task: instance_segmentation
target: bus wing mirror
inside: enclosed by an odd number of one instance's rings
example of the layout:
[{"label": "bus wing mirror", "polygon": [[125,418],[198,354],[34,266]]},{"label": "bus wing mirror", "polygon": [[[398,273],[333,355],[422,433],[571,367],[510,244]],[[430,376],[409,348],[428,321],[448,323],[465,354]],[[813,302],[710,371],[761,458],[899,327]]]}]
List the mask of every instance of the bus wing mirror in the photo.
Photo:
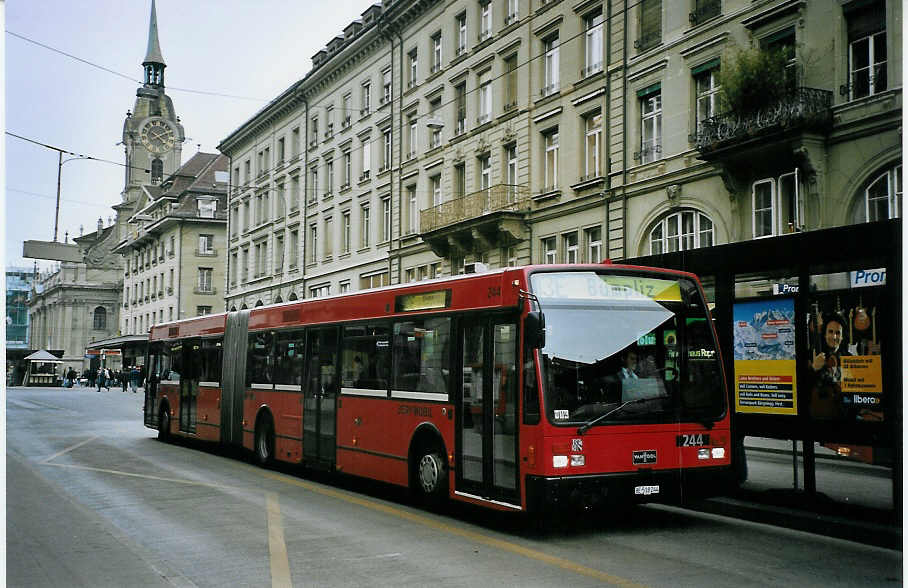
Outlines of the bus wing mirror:
[{"label": "bus wing mirror", "polygon": [[545,345],[545,320],[542,311],[532,311],[527,314],[525,321],[525,342],[529,348],[543,348]]}]

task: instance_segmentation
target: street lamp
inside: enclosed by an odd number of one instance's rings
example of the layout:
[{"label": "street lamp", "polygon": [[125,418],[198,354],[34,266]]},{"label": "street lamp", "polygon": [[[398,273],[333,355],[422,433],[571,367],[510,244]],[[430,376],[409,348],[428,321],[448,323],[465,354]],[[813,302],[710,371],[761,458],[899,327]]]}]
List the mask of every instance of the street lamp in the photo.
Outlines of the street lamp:
[{"label": "street lamp", "polygon": [[81,155],[77,155],[76,157],[67,158],[65,161],[62,157],[64,151],[58,149],[58,168],[57,189],[56,198],[55,221],[53,241],[57,243],[58,237],[58,228],[60,203],[61,185],[61,173],[63,164],[70,161],[84,159],[90,159],[92,158]]}]

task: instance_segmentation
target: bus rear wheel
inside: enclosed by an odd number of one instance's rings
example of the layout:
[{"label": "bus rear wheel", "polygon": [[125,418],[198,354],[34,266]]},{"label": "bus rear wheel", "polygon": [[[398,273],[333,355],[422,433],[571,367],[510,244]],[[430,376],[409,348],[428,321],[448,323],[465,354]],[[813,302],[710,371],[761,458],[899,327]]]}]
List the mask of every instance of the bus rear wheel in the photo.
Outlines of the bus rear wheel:
[{"label": "bus rear wheel", "polygon": [[437,447],[429,446],[418,452],[418,460],[416,464],[416,472],[417,490],[424,501],[430,505],[436,506],[448,497],[448,475],[442,451]]},{"label": "bus rear wheel", "polygon": [[262,466],[267,466],[272,463],[274,456],[274,430],[270,418],[263,418],[256,428],[255,437],[255,458],[257,463]]}]

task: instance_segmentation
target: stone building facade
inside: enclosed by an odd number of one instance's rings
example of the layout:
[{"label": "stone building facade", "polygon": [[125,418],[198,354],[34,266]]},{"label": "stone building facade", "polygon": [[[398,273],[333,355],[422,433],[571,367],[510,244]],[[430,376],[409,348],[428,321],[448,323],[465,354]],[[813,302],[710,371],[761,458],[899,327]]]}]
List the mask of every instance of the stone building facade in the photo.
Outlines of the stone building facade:
[{"label": "stone building facade", "polygon": [[[619,259],[901,216],[902,7],[893,1],[715,0],[662,1],[466,0],[415,2],[399,0],[372,6],[313,57],[313,70],[223,140],[219,149],[230,158],[228,309],[460,273],[473,261],[493,267],[530,263],[569,263]],[[736,68],[757,51],[784,56],[784,94],[754,108],[734,109],[720,100],[720,72]]]},{"label": "stone building facade", "polygon": [[127,235],[114,250],[124,258],[121,323],[120,330],[123,335],[146,334],[153,324],[221,311],[223,298],[222,286],[225,274],[227,160],[225,156],[199,152],[159,185],[145,186],[135,214],[130,218]]}]

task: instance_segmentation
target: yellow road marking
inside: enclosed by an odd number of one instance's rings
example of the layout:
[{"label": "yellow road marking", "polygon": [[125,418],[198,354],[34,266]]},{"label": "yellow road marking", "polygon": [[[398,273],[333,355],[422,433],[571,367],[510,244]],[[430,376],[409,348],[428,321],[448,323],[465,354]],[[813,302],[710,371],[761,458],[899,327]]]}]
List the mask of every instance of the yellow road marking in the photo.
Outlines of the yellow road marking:
[{"label": "yellow road marking", "polygon": [[288,556],[284,538],[278,495],[272,492],[267,492],[266,499],[271,576],[273,587],[292,587]]},{"label": "yellow road marking", "polygon": [[644,588],[644,586],[623,578],[530,548],[444,523],[421,515],[317,485],[312,483],[269,472],[263,472],[264,477],[297,486],[316,493],[390,515],[492,547],[516,554],[581,575],[614,585],[632,588]]}]

